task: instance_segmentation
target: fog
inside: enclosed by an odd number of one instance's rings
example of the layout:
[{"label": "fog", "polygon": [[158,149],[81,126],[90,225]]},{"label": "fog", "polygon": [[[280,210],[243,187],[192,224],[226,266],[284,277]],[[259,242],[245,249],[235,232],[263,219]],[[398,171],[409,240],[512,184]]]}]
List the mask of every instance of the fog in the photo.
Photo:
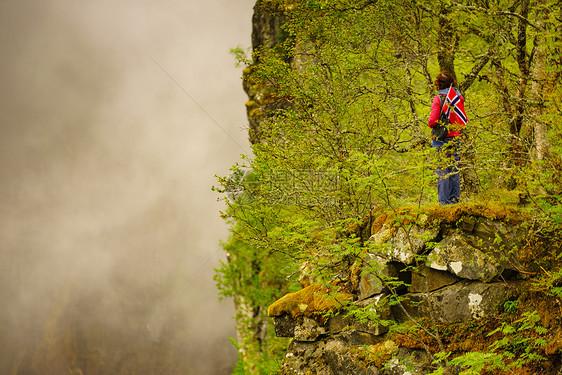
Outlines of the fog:
[{"label": "fog", "polygon": [[227,237],[227,228],[218,215],[222,205],[211,190],[216,174],[224,175],[241,154],[249,152],[240,68],[235,67],[229,48],[250,45],[253,0],[119,0],[0,0],[0,305],[0,374],[229,374],[237,353],[227,338],[235,335],[232,301],[219,301],[212,275],[224,255],[218,241]]}]

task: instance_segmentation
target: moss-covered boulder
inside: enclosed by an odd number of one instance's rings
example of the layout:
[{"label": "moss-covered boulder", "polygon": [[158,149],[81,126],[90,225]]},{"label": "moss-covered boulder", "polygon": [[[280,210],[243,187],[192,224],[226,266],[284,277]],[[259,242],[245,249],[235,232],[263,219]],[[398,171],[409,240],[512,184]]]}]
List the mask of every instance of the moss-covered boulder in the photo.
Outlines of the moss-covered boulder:
[{"label": "moss-covered boulder", "polygon": [[352,299],[353,295],[344,291],[332,290],[319,284],[313,284],[296,292],[287,294],[268,307],[268,314],[271,318],[287,314],[296,319],[303,316],[312,317],[322,316],[329,312],[340,310],[346,302]]}]

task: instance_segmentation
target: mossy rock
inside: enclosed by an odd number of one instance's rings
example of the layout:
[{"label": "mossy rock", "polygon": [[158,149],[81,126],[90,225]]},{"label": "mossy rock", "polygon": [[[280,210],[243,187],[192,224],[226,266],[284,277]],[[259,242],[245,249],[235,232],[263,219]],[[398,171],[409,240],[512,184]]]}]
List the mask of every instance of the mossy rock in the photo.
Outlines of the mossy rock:
[{"label": "mossy rock", "polygon": [[513,224],[520,223],[525,220],[526,214],[522,211],[507,206],[488,203],[484,204],[480,203],[465,203],[445,206],[435,205],[430,205],[423,207],[401,207],[390,211],[386,208],[380,207],[376,207],[357,224],[348,228],[348,233],[355,233],[359,235],[366,231],[369,236],[378,232],[385,227],[389,229],[401,227],[406,227],[412,224],[416,224],[422,227],[426,227],[440,223],[451,224],[457,224],[460,219],[462,225],[474,220],[478,217],[494,220],[501,220],[507,223]]},{"label": "mossy rock", "polygon": [[271,317],[287,314],[291,315],[295,319],[304,316],[310,317],[321,316],[332,311],[337,311],[342,308],[344,303],[353,299],[353,295],[346,292],[334,291],[328,290],[328,288],[319,284],[313,284],[305,288],[296,292],[287,294],[268,307],[268,315]]}]

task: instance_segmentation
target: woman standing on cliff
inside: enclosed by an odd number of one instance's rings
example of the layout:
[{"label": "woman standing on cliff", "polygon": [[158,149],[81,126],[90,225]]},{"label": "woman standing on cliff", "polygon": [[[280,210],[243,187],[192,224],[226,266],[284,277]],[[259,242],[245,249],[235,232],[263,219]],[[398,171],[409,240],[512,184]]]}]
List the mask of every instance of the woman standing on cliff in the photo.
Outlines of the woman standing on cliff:
[{"label": "woman standing on cliff", "polygon": [[[459,171],[457,167],[460,158],[458,154],[459,141],[461,136],[461,130],[464,124],[457,121],[451,121],[446,136],[442,140],[432,135],[433,145],[437,151],[437,158],[438,164],[436,169],[437,179],[438,198],[440,205],[454,204],[459,202],[460,196],[460,184]],[[443,120],[442,109],[450,89],[455,90],[451,94],[455,95],[462,106],[464,106],[464,98],[457,89],[455,79],[451,73],[447,71],[441,71],[437,76],[434,84],[438,94],[434,97],[428,122],[428,126],[433,129]]]}]

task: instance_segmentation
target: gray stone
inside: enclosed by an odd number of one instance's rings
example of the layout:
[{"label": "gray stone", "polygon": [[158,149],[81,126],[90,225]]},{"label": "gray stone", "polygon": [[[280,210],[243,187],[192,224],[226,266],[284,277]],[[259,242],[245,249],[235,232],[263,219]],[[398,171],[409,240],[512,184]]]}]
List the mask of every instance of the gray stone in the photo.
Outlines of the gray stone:
[{"label": "gray stone", "polygon": [[384,224],[378,231],[374,233],[370,236],[369,241],[374,243],[377,244],[386,244],[392,237],[394,233],[394,228],[387,224]]},{"label": "gray stone", "polygon": [[510,288],[505,283],[487,283],[463,281],[428,294],[422,294],[421,297],[422,304],[418,307],[425,316],[432,316],[445,323],[464,322],[462,321],[476,320],[496,313],[498,305],[506,299]]},{"label": "gray stone", "polygon": [[290,345],[283,361],[281,374],[303,374],[307,372],[313,374],[319,374],[332,375],[332,373],[325,363],[324,354],[325,345],[323,341],[312,342],[308,342],[292,341]]},{"label": "gray stone", "polygon": [[475,238],[479,240],[473,245],[479,247],[481,251],[492,254],[501,264],[503,268],[517,271],[522,268],[518,260],[519,250],[526,241],[526,234],[524,229],[513,226],[508,226],[504,223],[487,219],[482,219],[477,223],[473,232]]},{"label": "gray stone", "polygon": [[[343,313],[330,317],[327,323],[328,332],[332,335],[342,333],[341,337],[351,337],[350,334],[355,335],[355,331],[372,336],[378,336],[382,335],[388,331],[388,326],[379,322],[384,321],[394,320],[389,307],[381,302],[384,295],[381,294],[374,297],[356,302],[356,305],[361,308],[368,309],[365,313],[373,315],[372,321],[359,321],[351,316],[347,316]],[[371,336],[366,340],[371,342]]]},{"label": "gray stone", "polygon": [[343,314],[338,314],[334,316],[329,317],[327,325],[330,333],[332,334],[336,334],[341,332],[354,324],[353,319],[349,317],[343,316]]},{"label": "gray stone", "polygon": [[426,351],[400,347],[395,357],[393,357],[381,374],[386,375],[402,375],[427,374],[432,363],[432,359]]},{"label": "gray stone", "polygon": [[459,277],[472,280],[489,281],[502,272],[504,268],[497,259],[493,256],[480,250],[472,245],[471,241],[467,239],[468,235],[456,231],[439,243],[435,247],[428,256],[428,266],[433,269],[443,271],[448,271]]},{"label": "gray stone", "polygon": [[390,277],[398,277],[398,271],[392,266],[387,264],[387,260],[376,254],[369,254],[364,258],[359,285],[359,298],[360,300],[368,298],[381,293],[387,289],[383,282],[380,280]]},{"label": "gray stone", "polygon": [[439,227],[434,227],[424,228],[417,225],[406,228],[402,227],[393,229],[385,225],[368,240],[380,244],[387,242],[389,245],[378,250],[377,254],[389,261],[393,261],[400,262],[407,265],[411,265],[415,261],[415,257],[423,250],[426,242],[435,240],[439,232]]},{"label": "gray stone", "polygon": [[476,224],[473,232],[475,236],[491,244],[495,241],[498,236],[500,238],[508,236],[509,237],[513,236],[513,231],[507,229],[507,228],[503,223],[487,219],[481,218]]},{"label": "gray stone", "polygon": [[464,322],[479,319],[496,313],[498,307],[507,297],[511,289],[508,283],[484,283],[476,281],[464,280],[429,293],[410,293],[403,296],[404,300],[399,305],[391,307],[393,314],[398,322],[404,322],[422,316],[436,319],[444,323]]},{"label": "gray stone", "polygon": [[325,354],[326,362],[331,371],[332,374],[337,375],[345,374],[370,375],[378,375],[378,368],[375,372],[371,367],[367,368],[364,363],[351,353],[349,346],[337,340],[334,344],[328,343],[326,346]]},{"label": "gray stone", "polygon": [[410,266],[414,261],[416,256],[423,250],[426,242],[433,241],[437,236],[439,232],[439,227],[423,228],[416,225],[407,229],[402,227],[398,228],[397,232],[390,242],[391,246],[388,255],[391,261],[397,261]]},{"label": "gray stone", "polygon": [[419,293],[409,293],[401,297],[400,303],[396,304],[391,307],[392,314],[397,322],[400,323],[411,321],[411,318],[416,318],[420,316],[424,315],[421,310],[419,306],[423,301],[423,297],[427,294]]},{"label": "gray stone", "polygon": [[476,226],[477,222],[476,218],[472,216],[462,216],[459,220],[457,224],[459,228],[466,232],[470,232],[469,233],[473,232]]},{"label": "gray stone", "polygon": [[375,336],[379,336],[389,331],[388,324],[381,324],[381,321],[395,320],[390,309],[387,305],[381,302],[384,295],[380,294],[380,295],[361,301],[357,303],[358,306],[369,310],[368,312],[374,315],[378,321],[358,322],[355,324],[355,328],[359,331],[365,332]]},{"label": "gray stone", "polygon": [[298,341],[315,341],[322,335],[326,335],[327,331],[325,327],[321,326],[314,320],[305,316],[303,319],[302,323],[297,324],[294,329],[294,339]]},{"label": "gray stone", "polygon": [[283,361],[282,370],[282,374],[306,374],[329,375],[355,374],[374,375],[379,375],[379,369],[373,366],[367,366],[360,358],[355,355],[355,350],[362,350],[345,341],[336,338],[328,341],[306,342],[300,342],[294,341],[289,345],[288,352]]},{"label": "gray stone", "polygon": [[437,270],[422,265],[417,268],[417,270],[412,272],[412,277],[411,284],[409,288],[409,292],[415,293],[430,292],[436,290],[445,286],[450,285],[461,280],[462,279],[448,272]]},{"label": "gray stone", "polygon": [[282,315],[274,317],[274,321],[275,333],[277,337],[293,337],[295,329],[297,322],[288,314],[282,314]]},{"label": "gray stone", "polygon": [[350,345],[355,346],[372,345],[380,341],[377,337],[371,334],[354,329],[353,329],[343,331],[334,337],[340,340]]}]

